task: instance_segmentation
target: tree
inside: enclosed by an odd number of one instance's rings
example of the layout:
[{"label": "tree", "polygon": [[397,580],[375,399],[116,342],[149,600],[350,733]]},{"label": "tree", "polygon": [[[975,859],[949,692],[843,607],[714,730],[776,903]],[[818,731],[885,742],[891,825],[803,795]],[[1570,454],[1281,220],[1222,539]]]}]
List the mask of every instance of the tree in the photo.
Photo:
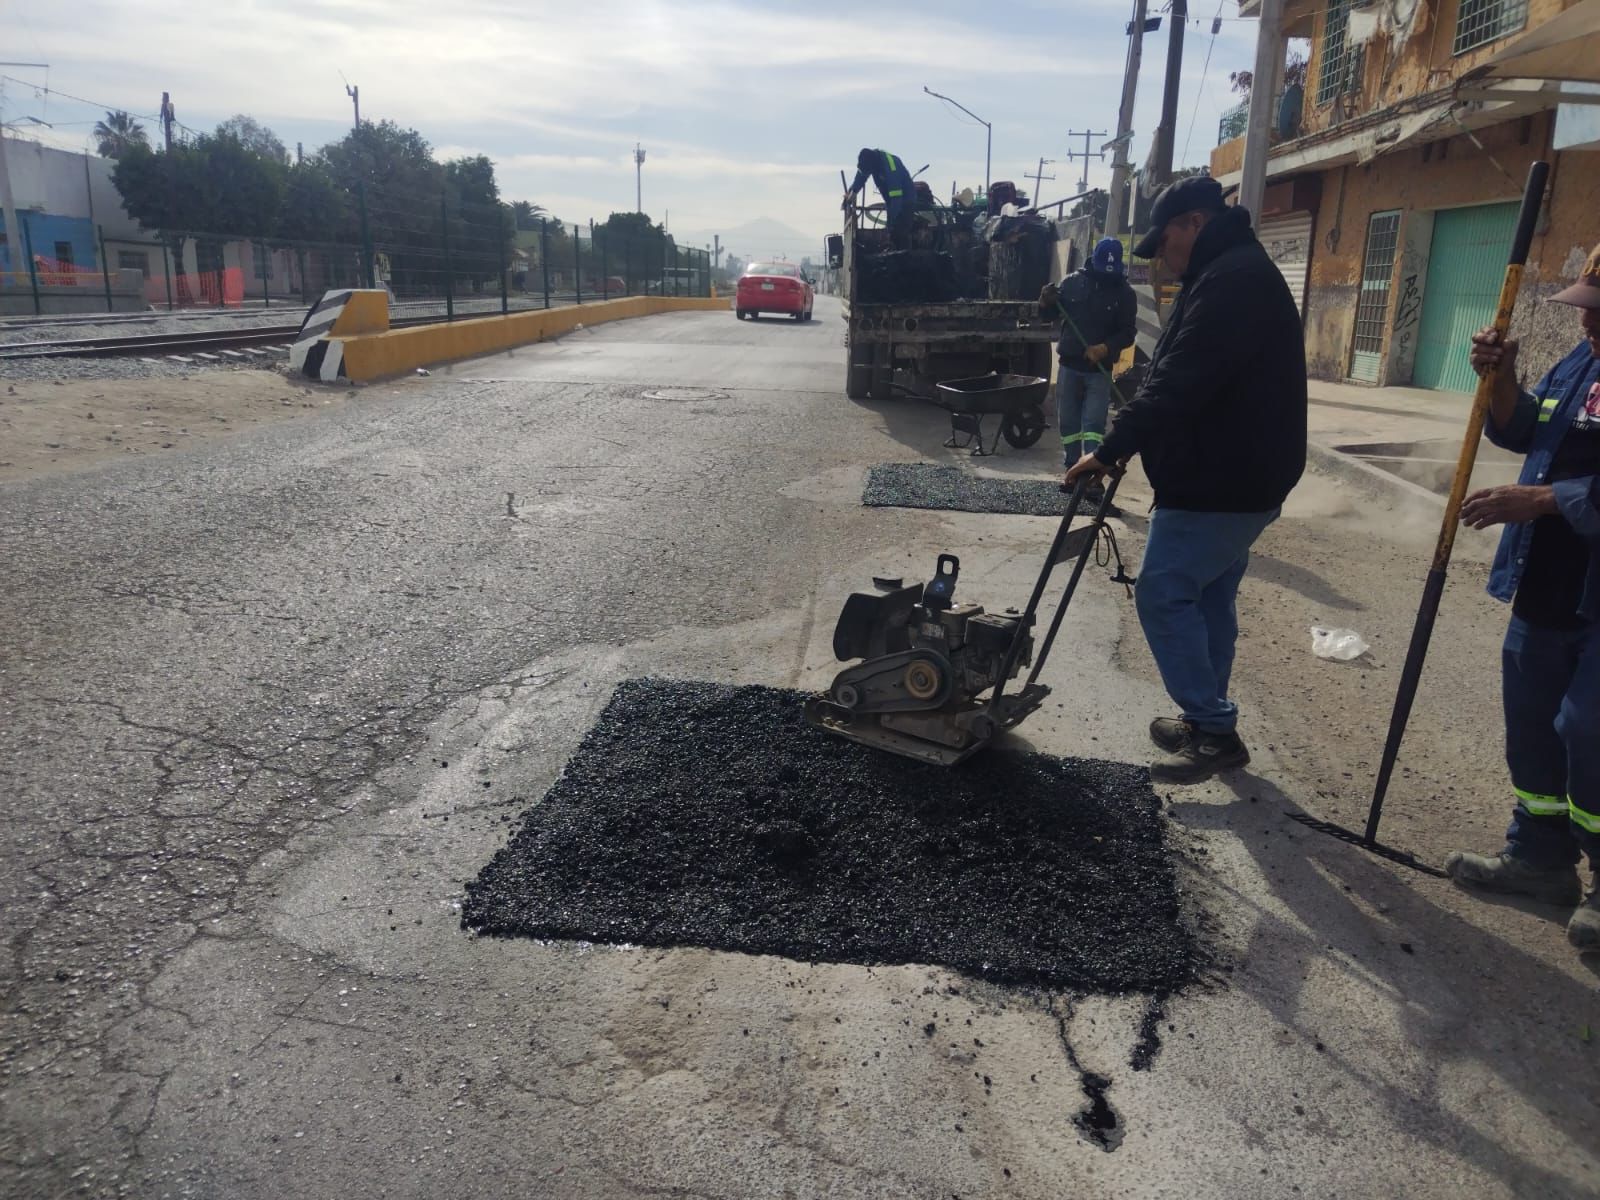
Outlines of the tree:
[{"label": "tree", "polygon": [[[1291,51],[1286,60],[1283,79],[1285,87],[1297,86],[1303,89],[1307,78],[1307,58],[1297,51]],[[1230,72],[1229,79],[1231,89],[1242,97],[1242,102],[1248,102],[1253,82],[1253,72],[1249,70]]]},{"label": "tree", "polygon": [[274,132],[246,114],[236,114],[217,126],[216,133],[218,137],[232,137],[252,153],[284,166],[289,165],[290,157],[284,144]]},{"label": "tree", "polygon": [[396,287],[427,287],[442,290],[440,198],[443,190],[443,167],[433,158],[431,145],[418,132],[387,121],[364,121],[359,129],[322,148],[317,156],[337,191],[348,198],[334,240],[357,244],[361,237],[359,214],[363,189],[374,250],[388,254]]},{"label": "tree", "polygon": [[477,285],[498,275],[508,261],[514,226],[509,210],[501,204],[492,161],[482,154],[450,161],[444,164],[444,181],[450,220],[451,268],[456,278],[463,278]]},{"label": "tree", "polygon": [[1097,189],[1073,206],[1069,215],[1072,219],[1092,214],[1094,227],[1098,229],[1106,228],[1108,219],[1110,198],[1107,192]]},{"label": "tree", "polygon": [[547,211],[543,206],[523,200],[512,202],[511,207],[515,221],[515,226],[518,231],[529,231],[536,230],[539,226],[539,217],[548,217]]},{"label": "tree", "polygon": [[647,215],[636,212],[612,212],[603,225],[596,227],[596,236],[602,239],[609,272],[624,278],[630,291],[643,291],[645,285],[662,278],[671,244],[662,226],[652,223]]},{"label": "tree", "polygon": [[119,160],[135,147],[149,149],[149,139],[147,130],[125,110],[113,110],[106,113],[105,119],[97,122],[93,131],[97,146],[97,151],[100,156]]},{"label": "tree", "polygon": [[326,242],[332,240],[340,229],[349,224],[345,197],[337,190],[324,163],[315,159],[288,168],[282,204],[275,235],[285,240],[307,242]]}]

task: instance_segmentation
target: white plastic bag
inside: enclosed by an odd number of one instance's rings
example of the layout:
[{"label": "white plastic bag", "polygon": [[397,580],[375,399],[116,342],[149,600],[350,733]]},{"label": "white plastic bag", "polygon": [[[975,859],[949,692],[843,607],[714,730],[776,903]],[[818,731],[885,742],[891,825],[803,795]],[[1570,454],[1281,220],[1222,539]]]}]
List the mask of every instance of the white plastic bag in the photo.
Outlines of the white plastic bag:
[{"label": "white plastic bag", "polygon": [[1360,634],[1351,629],[1314,626],[1311,629],[1313,653],[1320,658],[1341,661],[1350,661],[1365,653],[1370,647]]}]

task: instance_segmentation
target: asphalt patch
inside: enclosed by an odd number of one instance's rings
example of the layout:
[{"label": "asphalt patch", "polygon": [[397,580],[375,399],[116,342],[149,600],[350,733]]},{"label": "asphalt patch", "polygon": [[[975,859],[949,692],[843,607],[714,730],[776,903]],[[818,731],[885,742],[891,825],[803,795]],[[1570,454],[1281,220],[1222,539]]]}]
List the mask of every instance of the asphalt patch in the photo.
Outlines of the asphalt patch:
[{"label": "asphalt patch", "polygon": [[810,961],[938,964],[984,980],[1088,992],[1175,992],[1196,978],[1200,950],[1183,916],[1174,864],[1147,771],[1126,764],[989,750],[953,770],[920,764],[829,736],[804,724],[798,691],[644,679],[621,684],[557,781],[467,889],[461,924],[485,935],[671,947],[693,946]]},{"label": "asphalt patch", "polygon": [[[870,467],[862,503],[870,507],[900,507],[1015,515],[1064,516],[1068,511],[1070,496],[1061,492],[1057,480],[1009,479],[977,475],[957,467],[927,463],[885,463]],[[1078,508],[1082,515],[1093,515],[1098,507],[1084,503]],[[1119,515],[1114,505],[1107,513]]]}]

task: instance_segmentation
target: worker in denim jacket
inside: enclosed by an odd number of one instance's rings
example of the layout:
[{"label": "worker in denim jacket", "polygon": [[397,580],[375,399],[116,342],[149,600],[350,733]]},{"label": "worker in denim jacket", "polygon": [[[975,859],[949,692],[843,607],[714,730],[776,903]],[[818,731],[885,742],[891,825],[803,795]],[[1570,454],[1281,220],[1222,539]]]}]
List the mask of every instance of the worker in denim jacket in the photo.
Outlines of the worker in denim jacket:
[{"label": "worker in denim jacket", "polygon": [[1507,760],[1516,801],[1504,851],[1492,857],[1457,851],[1446,859],[1447,873],[1460,883],[1576,908],[1567,927],[1569,940],[1582,952],[1600,952],[1600,894],[1593,879],[1586,899],[1577,867],[1586,853],[1591,872],[1600,871],[1600,246],[1588,258],[1580,282],[1550,299],[1579,308],[1584,339],[1541,380],[1531,395],[1515,383],[1516,343],[1487,328],[1474,336],[1471,361],[1480,376],[1501,367],[1485,431],[1495,445],[1527,455],[1518,484],[1477,491],[1465,500],[1460,519],[1473,528],[1505,525],[1490,579],[1488,592],[1513,606],[1502,657]]}]

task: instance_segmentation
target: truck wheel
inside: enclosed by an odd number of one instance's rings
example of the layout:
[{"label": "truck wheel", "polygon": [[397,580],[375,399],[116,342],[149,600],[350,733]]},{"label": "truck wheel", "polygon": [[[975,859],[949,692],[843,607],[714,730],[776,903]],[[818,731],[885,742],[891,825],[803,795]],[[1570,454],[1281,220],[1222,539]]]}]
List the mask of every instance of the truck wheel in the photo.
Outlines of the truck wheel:
[{"label": "truck wheel", "polygon": [[1036,406],[1029,406],[1007,416],[1002,425],[1002,433],[1008,444],[1017,449],[1027,449],[1038,442],[1045,427],[1043,412]]},{"label": "truck wheel", "polygon": [[847,373],[845,389],[848,399],[860,401],[867,398],[871,380],[871,371],[870,364],[857,361],[854,350],[847,350]]},{"label": "truck wheel", "polygon": [[893,375],[891,348],[887,345],[878,345],[874,349],[868,393],[871,399],[880,401],[890,399],[892,392],[891,386]]},{"label": "truck wheel", "polygon": [[1025,360],[1025,373],[1035,377],[1049,379],[1051,372],[1051,359],[1054,347],[1047,343],[1037,343],[1028,345]]}]

